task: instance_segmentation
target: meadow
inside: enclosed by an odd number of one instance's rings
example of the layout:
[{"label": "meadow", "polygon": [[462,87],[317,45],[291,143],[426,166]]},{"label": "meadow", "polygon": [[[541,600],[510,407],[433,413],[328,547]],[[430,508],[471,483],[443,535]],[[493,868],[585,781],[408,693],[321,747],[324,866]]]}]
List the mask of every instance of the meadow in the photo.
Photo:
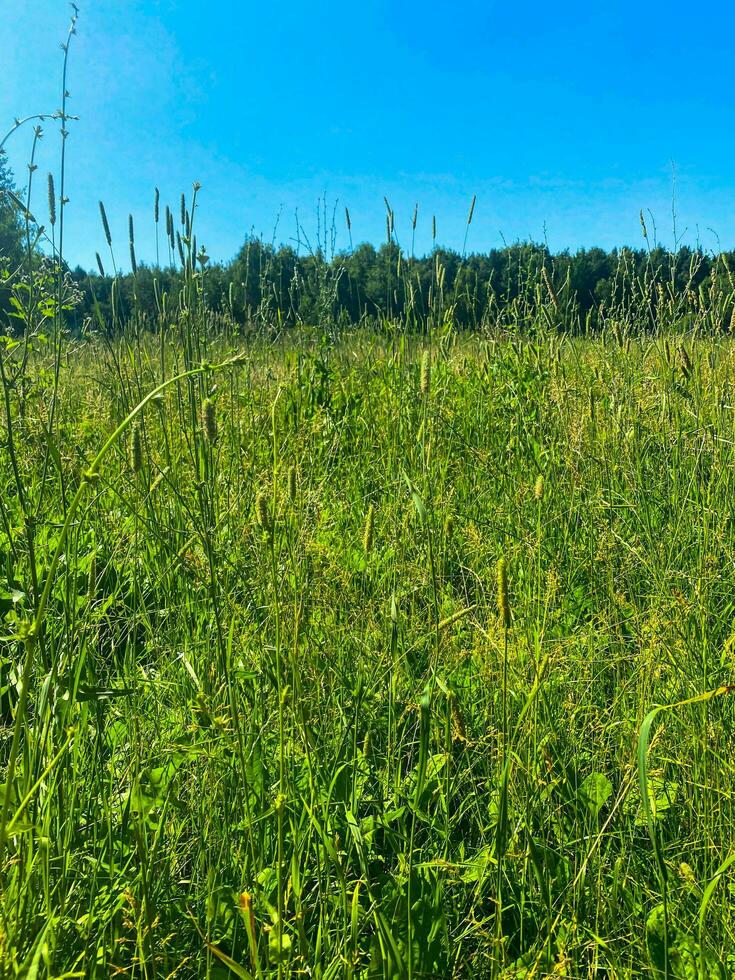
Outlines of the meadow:
[{"label": "meadow", "polygon": [[2,479],[3,663],[2,955],[4,976],[257,977],[716,977],[733,972],[733,821],[732,701],[735,528],[732,513],[735,351],[728,338],[598,337],[460,335],[449,324],[430,335],[360,330],[329,344],[318,331],[279,336],[216,334],[194,292],[173,323],[147,334],[132,326],[115,339],[71,337],[5,345]]},{"label": "meadow", "polygon": [[40,128],[34,129],[27,189],[15,191],[0,156],[0,874],[0,977],[53,980],[77,977],[411,980],[422,978],[724,978],[735,975],[735,831],[733,737],[735,678],[735,281],[727,255],[661,251],[641,222],[646,251],[618,253],[602,299],[572,278],[591,261],[520,247],[503,252],[503,282],[485,267],[480,311],[479,259],[436,250],[419,262],[399,249],[388,203],[387,246],[365,272],[359,248],[324,260],[326,248],[273,272],[274,251],[245,250],[254,301],[237,296],[194,237],[196,196],[182,197],[179,227],[165,208],[166,268],[136,263],[134,220],[129,220],[130,275],[120,274],[105,208],[99,208],[111,260],[99,275],[72,273],[64,259],[66,67],[76,10],[64,50],[64,94],[56,114],[18,120],[0,145],[27,123],[59,124],[62,149],[57,187],[49,175],[46,227],[31,211]]}]

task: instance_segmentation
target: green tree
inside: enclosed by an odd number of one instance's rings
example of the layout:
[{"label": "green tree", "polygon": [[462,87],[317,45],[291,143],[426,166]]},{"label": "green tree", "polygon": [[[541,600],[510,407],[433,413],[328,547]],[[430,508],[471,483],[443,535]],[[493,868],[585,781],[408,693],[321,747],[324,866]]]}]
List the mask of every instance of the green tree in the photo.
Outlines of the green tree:
[{"label": "green tree", "polygon": [[15,268],[23,260],[23,236],[20,215],[17,208],[9,196],[8,191],[17,193],[14,183],[14,175],[8,163],[6,154],[4,150],[0,150],[0,264],[5,264],[11,268]]}]

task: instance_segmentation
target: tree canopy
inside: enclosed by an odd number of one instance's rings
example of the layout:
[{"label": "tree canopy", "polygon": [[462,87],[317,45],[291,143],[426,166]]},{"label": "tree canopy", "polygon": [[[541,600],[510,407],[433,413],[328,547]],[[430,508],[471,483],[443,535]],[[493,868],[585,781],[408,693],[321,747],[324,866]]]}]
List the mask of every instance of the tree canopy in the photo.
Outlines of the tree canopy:
[{"label": "tree canopy", "polygon": [[20,215],[16,206],[8,195],[8,191],[17,193],[13,173],[9,165],[5,151],[0,149],[0,262],[5,262],[11,267],[19,264],[23,256],[23,235]]}]

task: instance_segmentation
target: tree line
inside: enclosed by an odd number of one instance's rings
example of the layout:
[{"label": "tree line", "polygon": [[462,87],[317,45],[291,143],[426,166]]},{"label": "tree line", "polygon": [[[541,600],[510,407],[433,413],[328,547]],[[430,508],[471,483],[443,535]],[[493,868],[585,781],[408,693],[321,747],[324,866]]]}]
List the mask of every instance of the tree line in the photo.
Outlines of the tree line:
[{"label": "tree line", "polygon": [[[325,245],[304,253],[288,245],[277,246],[250,235],[230,262],[213,263],[192,237],[189,214],[182,199],[181,230],[174,230],[173,215],[165,208],[166,263],[153,267],[135,261],[132,218],[130,224],[131,272],[111,276],[99,258],[94,272],[79,267],[68,271],[82,297],[71,317],[76,324],[123,322],[133,314],[155,323],[165,312],[166,298],[175,299],[189,277],[195,279],[199,294],[210,309],[237,324],[281,326],[399,322],[420,327],[450,320],[458,328],[475,329],[498,321],[518,328],[538,323],[541,309],[550,325],[572,331],[595,329],[612,315],[633,327],[655,327],[666,314],[671,326],[686,327],[706,313],[709,328],[729,329],[735,298],[735,251],[713,254],[683,246],[674,253],[650,241],[643,219],[643,247],[606,250],[596,247],[552,253],[545,244],[523,242],[468,255],[439,246],[420,258],[405,252],[394,239],[389,222],[387,240],[379,247],[367,242],[339,253]],[[17,200],[0,193],[0,269],[28,262],[24,216],[18,213]],[[12,175],[0,153],[0,189],[12,189]],[[8,302],[0,283],[0,305]]]},{"label": "tree line", "polygon": [[[633,326],[654,328],[664,314],[677,320],[669,326],[686,327],[706,312],[713,329],[729,329],[735,297],[735,251],[713,255],[683,246],[674,254],[663,248],[585,248],[552,254],[544,244],[519,243],[467,256],[439,246],[423,257],[408,257],[394,241],[376,247],[368,242],[328,258],[322,251],[300,256],[292,247],[278,247],[250,237],[230,263],[191,263],[207,306],[241,324],[316,325],[327,323],[342,325],[396,321],[419,327],[449,319],[457,328],[476,329],[500,320],[523,327],[538,320],[539,310],[545,309],[555,326],[575,332],[596,328],[610,315]],[[137,266],[136,273],[114,278],[78,269],[73,272],[84,294],[81,315],[109,317],[114,283],[120,310],[137,310],[153,320],[161,314],[161,297],[174,295],[184,286],[185,268]]]}]

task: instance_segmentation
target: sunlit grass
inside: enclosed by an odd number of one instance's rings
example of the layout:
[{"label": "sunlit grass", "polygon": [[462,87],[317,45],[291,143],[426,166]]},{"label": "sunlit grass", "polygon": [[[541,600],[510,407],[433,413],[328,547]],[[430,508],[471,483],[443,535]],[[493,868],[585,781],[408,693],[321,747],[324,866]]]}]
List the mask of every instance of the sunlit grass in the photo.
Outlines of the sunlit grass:
[{"label": "sunlit grass", "polygon": [[[37,960],[51,977],[77,970],[83,975],[225,976],[229,957],[251,975],[397,976],[586,975],[635,976],[663,966],[662,881],[667,883],[669,969],[683,977],[682,957],[727,964],[732,924],[727,879],[708,895],[702,933],[695,925],[706,888],[733,848],[731,706],[727,694],[667,712],[647,734],[647,807],[639,792],[638,733],[648,709],[713,691],[731,680],[735,537],[731,518],[733,413],[728,397],[735,359],[730,342],[701,341],[690,348],[690,375],[659,344],[542,340],[527,343],[435,337],[429,362],[425,340],[358,335],[335,349],[311,342],[251,346],[244,365],[175,382],[141,412],[129,441],[119,440],[71,522],[49,595],[23,719],[3,874],[4,963],[10,976]],[[22,419],[14,417],[17,462],[30,501],[48,481],[34,537],[41,584],[66,512],[90,460],[141,394],[160,383],[159,343],[145,337],[104,348],[88,342],[62,372],[55,449],[46,468],[44,354],[31,358]],[[9,457],[3,454],[5,746],[18,704],[23,625],[35,616],[25,529]],[[496,569],[503,557],[508,597],[498,610]],[[164,358],[168,378],[181,369],[176,342]],[[215,338],[216,360],[230,355]]]}]

